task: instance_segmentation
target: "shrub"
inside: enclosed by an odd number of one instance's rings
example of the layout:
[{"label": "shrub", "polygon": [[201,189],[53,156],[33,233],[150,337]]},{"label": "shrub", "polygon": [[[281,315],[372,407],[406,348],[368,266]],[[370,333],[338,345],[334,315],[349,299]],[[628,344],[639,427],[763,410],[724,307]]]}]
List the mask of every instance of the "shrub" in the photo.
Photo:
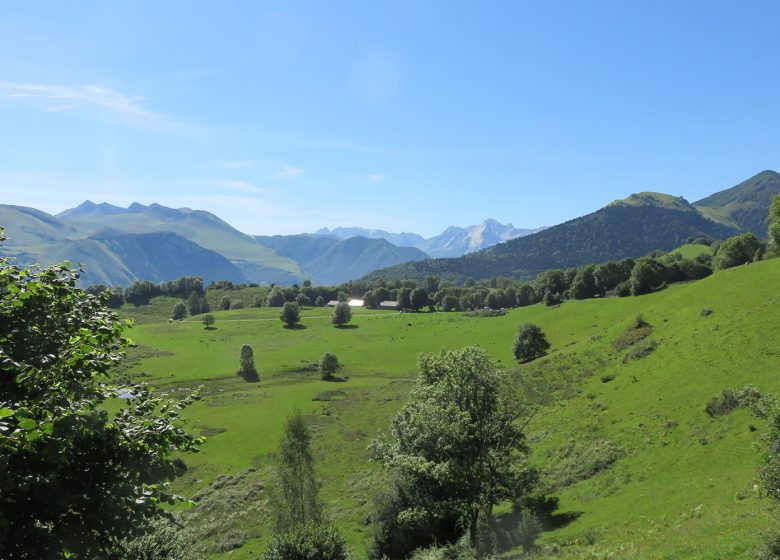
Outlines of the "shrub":
[{"label": "shrub", "polygon": [[159,519],[151,523],[149,532],[135,539],[125,540],[121,543],[125,560],[184,560],[189,557],[190,548],[180,531],[173,523],[165,519]]},{"label": "shrub", "polygon": [[318,369],[323,380],[332,379],[337,371],[342,367],[336,355],[329,352],[327,352],[322,355],[319,362]]},{"label": "shrub", "polygon": [[651,339],[646,339],[634,345],[623,359],[624,363],[631,359],[640,359],[650,354],[657,347],[657,343]]},{"label": "shrub", "polygon": [[526,512],[521,516],[514,533],[515,541],[522,547],[525,553],[530,552],[534,547],[536,540],[541,533],[543,528],[537,517],[531,513]]},{"label": "shrub", "polygon": [[618,351],[621,351],[634,345],[646,338],[651,334],[653,329],[651,325],[645,322],[642,316],[638,315],[634,323],[619,335],[612,343],[613,348]]},{"label": "shrub", "polygon": [[610,382],[615,379],[616,376],[613,374],[609,374],[601,377],[600,379],[602,383],[606,383]]},{"label": "shrub", "polygon": [[615,288],[615,294],[619,297],[626,297],[631,295],[631,287],[629,281],[624,281],[617,284]]},{"label": "shrub", "polygon": [[709,400],[705,406],[705,411],[710,417],[714,417],[724,415],[741,406],[749,406],[756,402],[761,396],[758,390],[751,386],[746,386],[740,389],[723,389],[720,394],[713,397]]},{"label": "shrub", "polygon": [[700,313],[701,316],[704,317],[711,315],[713,312],[713,310],[709,308],[703,308]]},{"label": "shrub", "polygon": [[309,523],[304,525],[297,525],[286,531],[275,535],[271,538],[263,556],[263,560],[348,560],[350,556],[345,539],[337,529],[332,526],[322,523]]},{"label": "shrub", "polygon": [[554,489],[564,487],[579,481],[587,479],[608,468],[624,454],[621,449],[612,441],[605,439],[569,442],[553,453],[550,461],[551,467],[546,474],[549,482]]}]

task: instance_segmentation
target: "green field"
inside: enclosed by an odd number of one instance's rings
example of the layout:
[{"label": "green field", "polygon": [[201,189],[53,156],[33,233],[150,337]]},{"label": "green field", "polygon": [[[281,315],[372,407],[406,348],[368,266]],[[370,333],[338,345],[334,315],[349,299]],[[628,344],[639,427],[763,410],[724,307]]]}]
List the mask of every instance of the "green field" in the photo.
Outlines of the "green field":
[{"label": "green field", "polygon": [[[136,342],[119,376],[149,380],[173,394],[203,386],[204,398],[185,413],[192,431],[209,436],[200,453],[185,457],[189,470],[175,485],[185,496],[204,491],[220,504],[203,502],[190,513],[197,535],[215,558],[253,558],[262,549],[266,534],[263,484],[286,417],[295,406],[309,417],[315,434],[314,449],[327,511],[346,535],[357,556],[364,558],[373,494],[383,486],[383,473],[369,459],[367,445],[380,429],[384,429],[412,386],[417,353],[479,344],[510,373],[537,413],[527,429],[535,463],[551,476],[560,470],[562,450],[570,442],[578,442],[583,465],[596,442],[607,441],[620,453],[616,462],[587,479],[554,487],[560,502],[557,520],[539,540],[548,554],[588,558],[748,558],[756,548],[762,530],[773,526],[767,503],[756,491],[755,469],[763,457],[762,424],[743,409],[713,420],[703,412],[706,401],[723,389],[751,384],[770,394],[780,392],[780,288],[780,258],[724,271],[699,282],[673,286],[648,296],[569,301],[554,309],[539,305],[513,310],[503,317],[479,318],[457,313],[405,313],[357,310],[349,328],[333,328],[328,309],[305,308],[300,329],[283,329],[276,309],[265,308],[215,312],[215,329],[206,331],[196,318],[174,323],[166,319],[174,299],[122,312],[139,320],[129,336]],[[526,320],[539,324],[552,342],[552,354],[534,363],[517,367],[510,350],[518,325]],[[322,382],[311,366],[325,350],[334,352],[345,365],[340,382]],[[639,312],[654,329],[648,339],[621,351],[612,343],[632,324]],[[240,345],[252,344],[261,382],[248,384],[236,375]],[[244,545],[230,552],[215,552],[226,547],[224,525],[241,534]],[[237,477],[229,488],[210,488],[212,480],[223,474]],[[634,352],[649,340],[656,342],[654,351]]]}]

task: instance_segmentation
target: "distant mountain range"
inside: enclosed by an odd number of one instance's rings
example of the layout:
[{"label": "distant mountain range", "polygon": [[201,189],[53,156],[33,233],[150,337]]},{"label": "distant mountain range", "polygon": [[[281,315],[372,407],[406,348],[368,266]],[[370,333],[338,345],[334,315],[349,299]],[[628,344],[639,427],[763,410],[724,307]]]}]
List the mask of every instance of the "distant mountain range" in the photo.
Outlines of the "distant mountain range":
[{"label": "distant mountain range", "polygon": [[421,279],[431,274],[459,282],[466,278],[485,278],[501,275],[529,278],[546,269],[562,269],[627,257],[640,257],[657,249],[668,251],[686,242],[689,237],[707,237],[722,239],[741,232],[751,231],[761,238],[766,238],[766,220],[771,198],[780,191],[780,173],[765,171],[738,185],[712,195],[692,205],[683,198],[659,193],[643,192],[614,202],[595,212],[550,228],[535,234],[511,240],[458,258],[446,259],[429,259],[392,267],[369,274],[365,279]]},{"label": "distant mountain range", "polygon": [[340,239],[318,235],[301,234],[282,236],[255,236],[259,241],[277,252],[298,262],[304,270],[322,284],[339,284],[362,276],[378,268],[428,258],[424,252],[412,247],[399,247],[382,238],[370,238],[359,236]]},{"label": "distant mountain range", "polygon": [[546,228],[527,229],[515,228],[511,223],[504,225],[492,219],[488,219],[475,226],[460,227],[456,226],[450,226],[439,235],[426,239],[416,233],[392,233],[382,230],[353,227],[338,227],[331,230],[324,228],[316,231],[314,235],[334,237],[342,239],[358,236],[374,239],[379,238],[384,239],[399,247],[413,247],[419,249],[431,257],[456,257],[516,238],[535,233]]},{"label": "distant mountain range", "polygon": [[417,234],[355,228],[322,229],[312,234],[280,236],[252,236],[242,233],[207,211],[132,203],[128,208],[87,202],[54,216],[33,208],[0,204],[0,222],[9,238],[0,249],[0,254],[15,257],[22,264],[59,262],[66,259],[86,266],[85,282],[124,286],[139,278],[159,282],[185,275],[203,276],[204,280],[290,284],[309,278],[315,283],[334,284],[365,276],[370,279],[421,279],[430,274],[457,281],[503,275],[529,278],[544,269],[573,267],[590,262],[641,256],[657,249],[671,250],[691,237],[704,236],[720,239],[748,230],[763,238],[766,234],[766,219],[771,198],[780,191],[780,174],[767,170],[731,188],[721,191],[692,204],[681,197],[643,191],[581,217],[546,229],[528,230],[487,220],[474,227],[451,227],[429,240]]}]

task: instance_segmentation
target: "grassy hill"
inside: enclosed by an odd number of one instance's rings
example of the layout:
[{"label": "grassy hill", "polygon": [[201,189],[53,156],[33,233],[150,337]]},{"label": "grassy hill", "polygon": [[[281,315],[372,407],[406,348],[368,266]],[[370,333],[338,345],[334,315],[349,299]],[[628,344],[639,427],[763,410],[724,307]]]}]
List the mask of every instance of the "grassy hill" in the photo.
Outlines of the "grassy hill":
[{"label": "grassy hill", "polygon": [[698,201],[693,204],[707,217],[731,226],[735,226],[755,234],[760,238],[765,238],[767,234],[767,227],[766,220],[771,200],[776,194],[780,193],[780,174],[774,171],[766,170],[731,188],[719,192]]},{"label": "grassy hill", "polygon": [[[703,411],[707,401],[723,389],[752,385],[769,394],[780,391],[778,336],[780,258],[723,271],[699,282],[673,286],[648,296],[570,301],[553,308],[540,305],[513,310],[503,317],[479,318],[456,313],[403,314],[357,310],[351,329],[333,328],[328,311],[318,308],[304,310],[301,330],[282,329],[275,309],[249,309],[215,313],[216,329],[207,331],[194,319],[169,323],[170,301],[161,306],[157,323],[149,314],[130,334],[138,344],[119,375],[127,379],[147,379],[172,392],[204,385],[205,398],[186,412],[190,428],[209,437],[201,453],[185,458],[189,468],[176,489],[187,495],[197,494],[199,505],[186,515],[189,529],[213,558],[251,558],[261,551],[267,534],[264,485],[285,417],[295,405],[306,414],[314,429],[314,449],[326,507],[360,558],[364,557],[373,493],[385,485],[383,474],[369,459],[366,446],[399,407],[414,380],[416,353],[479,344],[512,375],[517,387],[538,412],[527,428],[534,458],[561,504],[540,540],[552,555],[576,558],[748,558],[759,542],[759,532],[775,523],[754,487],[756,468],[763,455],[762,424],[742,409],[713,420]],[[517,326],[526,320],[539,324],[553,343],[550,356],[518,367],[510,352]],[[333,351],[345,364],[342,382],[322,382],[310,366],[325,351]],[[239,348],[242,343],[253,344],[261,382],[250,385],[236,376]],[[649,336],[631,345],[632,327],[639,312],[651,326],[642,331]]]}]

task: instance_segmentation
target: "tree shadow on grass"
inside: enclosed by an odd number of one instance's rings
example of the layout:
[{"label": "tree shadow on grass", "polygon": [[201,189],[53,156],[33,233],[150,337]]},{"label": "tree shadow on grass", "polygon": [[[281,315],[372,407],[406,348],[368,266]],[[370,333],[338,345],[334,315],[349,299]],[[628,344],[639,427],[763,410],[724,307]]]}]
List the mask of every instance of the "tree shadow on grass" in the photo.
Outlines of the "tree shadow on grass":
[{"label": "tree shadow on grass", "polygon": [[341,329],[345,329],[343,330],[350,329],[356,329],[360,327],[357,325],[350,324],[346,324],[344,325],[334,325],[336,328]]},{"label": "tree shadow on grass", "polygon": [[284,325],[283,329],[284,328],[290,330],[303,330],[307,328],[305,325],[298,323],[290,325]]},{"label": "tree shadow on grass", "polygon": [[323,381],[340,383],[345,382],[349,379],[344,377],[332,376],[330,377],[320,379]]},{"label": "tree shadow on grass", "polygon": [[237,371],[237,375],[243,378],[245,381],[255,383],[260,381],[259,376],[256,370],[252,368],[252,370],[245,371],[241,370]]}]

